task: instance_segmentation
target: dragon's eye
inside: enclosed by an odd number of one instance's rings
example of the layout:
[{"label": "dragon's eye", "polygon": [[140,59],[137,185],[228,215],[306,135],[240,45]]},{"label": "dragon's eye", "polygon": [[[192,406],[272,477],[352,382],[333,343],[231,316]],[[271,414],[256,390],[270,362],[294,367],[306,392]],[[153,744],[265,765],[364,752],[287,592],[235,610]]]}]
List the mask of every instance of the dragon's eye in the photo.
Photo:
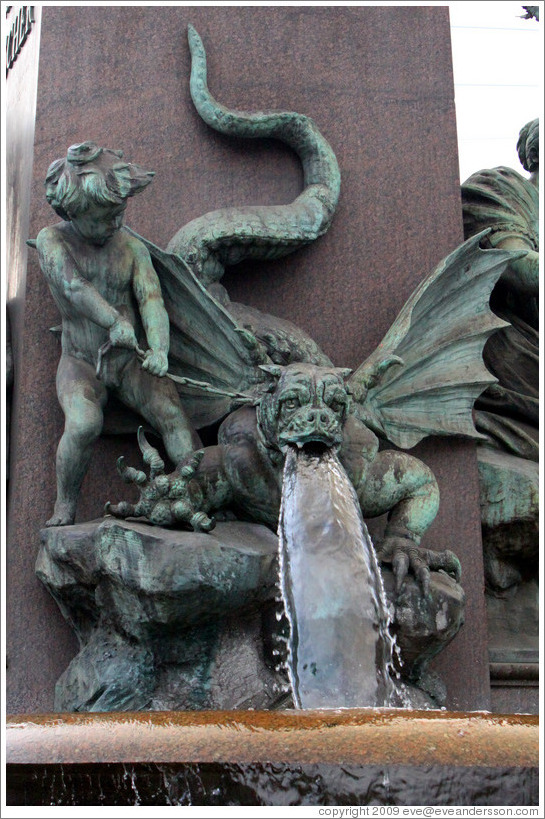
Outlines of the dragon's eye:
[{"label": "dragon's eye", "polygon": [[336,413],[342,412],[346,405],[345,401],[341,399],[335,398],[329,404],[330,408]]},{"label": "dragon's eye", "polygon": [[286,409],[291,410],[295,409],[300,406],[300,402],[298,398],[293,396],[288,398],[283,401],[283,407]]}]

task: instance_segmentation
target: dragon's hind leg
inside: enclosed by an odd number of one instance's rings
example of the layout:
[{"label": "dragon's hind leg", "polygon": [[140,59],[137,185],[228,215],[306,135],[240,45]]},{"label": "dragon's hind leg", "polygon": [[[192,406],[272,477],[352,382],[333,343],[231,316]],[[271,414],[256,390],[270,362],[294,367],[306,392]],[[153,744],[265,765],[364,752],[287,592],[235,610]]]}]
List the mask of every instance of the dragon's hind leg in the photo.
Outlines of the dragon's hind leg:
[{"label": "dragon's hind leg", "polygon": [[433,521],[439,508],[439,490],[433,473],[423,462],[403,452],[389,450],[378,453],[357,490],[363,515],[367,517],[373,517],[388,513],[388,521],[383,540],[377,551],[378,560],[392,564],[398,590],[411,569],[417,577],[424,591],[429,591],[429,571],[442,569],[452,574],[458,581],[460,577],[460,564],[453,552],[446,550],[438,552],[420,547],[421,538]]}]

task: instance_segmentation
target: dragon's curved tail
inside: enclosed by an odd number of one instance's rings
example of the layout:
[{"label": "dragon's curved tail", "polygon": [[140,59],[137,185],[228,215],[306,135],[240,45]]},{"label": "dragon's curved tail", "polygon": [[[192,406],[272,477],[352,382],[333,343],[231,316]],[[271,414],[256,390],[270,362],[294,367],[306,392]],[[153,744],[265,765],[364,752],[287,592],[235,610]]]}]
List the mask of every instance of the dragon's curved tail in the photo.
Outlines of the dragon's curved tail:
[{"label": "dragon's curved tail", "polygon": [[279,258],[311,242],[327,231],[336,209],[340,188],[340,173],[333,150],[310,118],[297,112],[267,111],[238,112],[230,110],[215,101],[208,90],[205,49],[196,30],[189,25],[188,37],[192,58],[190,88],[193,101],[200,115],[208,125],[223,134],[251,138],[265,137],[278,139],[290,146],[300,157],[304,173],[304,190],[292,203],[278,206],[255,206],[227,208],[210,212],[190,222],[179,230],[171,240],[167,249],[181,256],[191,265],[196,275],[207,285],[220,279],[226,266],[248,258]]}]

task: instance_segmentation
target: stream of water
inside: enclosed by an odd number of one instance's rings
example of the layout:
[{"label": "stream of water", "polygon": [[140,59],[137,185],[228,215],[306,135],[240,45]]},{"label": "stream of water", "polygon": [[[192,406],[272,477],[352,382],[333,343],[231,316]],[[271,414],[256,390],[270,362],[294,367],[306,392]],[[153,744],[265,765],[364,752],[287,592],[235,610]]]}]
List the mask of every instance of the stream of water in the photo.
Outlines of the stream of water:
[{"label": "stream of water", "polygon": [[290,627],[287,665],[296,708],[378,707],[391,705],[395,689],[389,673],[392,665],[393,639],[388,629],[389,617],[381,577],[373,545],[362,517],[355,490],[335,453],[331,449],[317,455],[290,448],[285,462],[279,536],[281,590]]}]

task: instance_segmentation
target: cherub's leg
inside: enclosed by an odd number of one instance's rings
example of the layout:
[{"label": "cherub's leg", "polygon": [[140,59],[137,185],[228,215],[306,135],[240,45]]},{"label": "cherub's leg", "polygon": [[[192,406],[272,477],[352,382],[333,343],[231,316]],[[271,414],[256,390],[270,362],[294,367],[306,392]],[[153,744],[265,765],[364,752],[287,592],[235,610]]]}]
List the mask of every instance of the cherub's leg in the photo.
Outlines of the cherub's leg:
[{"label": "cherub's leg", "polygon": [[126,405],[135,410],[156,429],[162,437],[167,453],[175,465],[187,455],[203,445],[190,423],[183,409],[174,383],[165,377],[157,377],[142,369],[136,358],[126,366],[117,392],[120,398]]},{"label": "cherub's leg", "polygon": [[78,495],[91,458],[93,444],[100,434],[103,424],[103,407],[106,401],[106,391],[103,385],[96,379],[93,368],[87,363],[63,354],[57,372],[57,395],[65,416],[65,424],[64,431],[58,446],[56,463],[57,485],[57,496],[53,516],[47,521],[46,526],[68,525],[74,522]]},{"label": "cherub's leg", "polygon": [[377,553],[379,560],[393,563],[398,589],[411,567],[426,591],[429,584],[429,570],[442,568],[453,573],[459,580],[460,569],[458,560],[451,551],[434,552],[419,547],[421,537],[433,522],[439,507],[439,491],[434,475],[424,463],[406,453],[394,451],[383,451],[378,454],[366,474],[364,483],[357,489],[363,516],[374,517],[388,512],[388,520],[383,541]]}]

